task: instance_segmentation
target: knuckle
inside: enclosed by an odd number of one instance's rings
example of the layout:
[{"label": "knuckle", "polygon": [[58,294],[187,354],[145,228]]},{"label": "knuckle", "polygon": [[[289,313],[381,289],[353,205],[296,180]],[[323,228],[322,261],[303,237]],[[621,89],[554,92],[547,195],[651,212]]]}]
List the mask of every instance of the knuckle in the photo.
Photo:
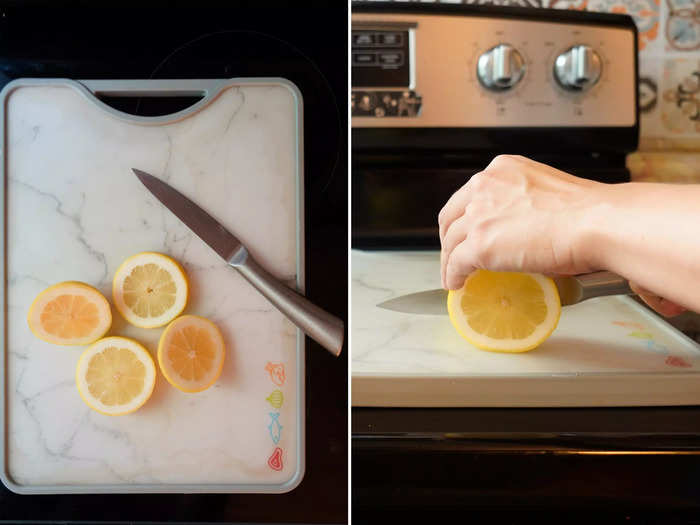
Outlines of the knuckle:
[{"label": "knuckle", "polygon": [[480,227],[480,218],[484,216],[483,205],[479,202],[472,202],[465,210],[464,216],[465,226],[466,231],[471,235],[474,229],[478,229]]},{"label": "knuckle", "polygon": [[488,199],[484,198],[482,194],[481,198],[473,198],[467,207],[468,215],[473,218],[478,217],[484,214],[488,209]]},{"label": "knuckle", "polygon": [[471,224],[473,220],[475,212],[475,203],[472,202],[464,208],[463,220],[465,221],[465,226],[467,227],[471,227]]},{"label": "knuckle", "polygon": [[475,191],[479,191],[483,189],[486,181],[486,178],[483,171],[475,174],[470,178],[469,183],[469,188]]},{"label": "knuckle", "polygon": [[503,154],[499,154],[493,159],[490,165],[492,167],[501,167],[510,163],[513,159],[513,155]]}]

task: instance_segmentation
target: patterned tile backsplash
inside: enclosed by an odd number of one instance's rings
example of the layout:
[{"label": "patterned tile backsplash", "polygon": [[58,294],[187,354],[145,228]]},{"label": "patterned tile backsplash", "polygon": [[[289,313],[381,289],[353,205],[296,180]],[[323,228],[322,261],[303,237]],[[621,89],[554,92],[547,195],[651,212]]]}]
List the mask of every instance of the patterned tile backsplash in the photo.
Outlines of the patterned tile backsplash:
[{"label": "patterned tile backsplash", "polygon": [[686,182],[700,182],[700,0],[443,0],[439,3],[455,3],[531,7],[542,7],[628,14],[635,20],[639,33],[640,73],[639,83],[640,103],[640,151],[629,156],[627,164],[635,180]]}]

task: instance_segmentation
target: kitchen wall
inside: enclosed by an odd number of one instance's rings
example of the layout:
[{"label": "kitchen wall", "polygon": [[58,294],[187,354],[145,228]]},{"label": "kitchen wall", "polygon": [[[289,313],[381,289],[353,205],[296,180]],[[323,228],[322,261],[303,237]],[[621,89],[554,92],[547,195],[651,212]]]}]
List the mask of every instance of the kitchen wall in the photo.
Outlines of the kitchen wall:
[{"label": "kitchen wall", "polygon": [[489,4],[538,8],[542,7],[630,14],[635,19],[639,32],[640,74],[639,84],[641,119],[640,145],[639,151],[629,155],[627,163],[634,180],[679,182],[683,183],[700,182],[700,0],[443,0],[439,3]]}]

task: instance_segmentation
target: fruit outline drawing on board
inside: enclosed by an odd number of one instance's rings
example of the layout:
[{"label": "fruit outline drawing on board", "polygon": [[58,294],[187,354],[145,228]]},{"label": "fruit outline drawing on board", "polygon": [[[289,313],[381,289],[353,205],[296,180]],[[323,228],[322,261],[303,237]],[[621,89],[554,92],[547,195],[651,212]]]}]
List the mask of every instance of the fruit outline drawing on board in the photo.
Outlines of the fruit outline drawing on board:
[{"label": "fruit outline drawing on board", "polygon": [[282,448],[276,447],[271,455],[268,460],[268,464],[270,468],[276,471],[281,471],[283,468],[283,462],[282,458],[283,454]]},{"label": "fruit outline drawing on board", "polygon": [[622,321],[613,321],[612,324],[627,328],[634,328],[638,330],[627,333],[627,336],[643,340],[647,350],[664,358],[664,362],[667,366],[683,368],[692,368],[693,364],[686,359],[680,356],[671,354],[669,348],[665,345],[658,342],[654,339],[654,335],[642,324]]},{"label": "fruit outline drawing on board", "polygon": [[274,409],[280,409],[283,404],[284,400],[283,393],[279,390],[275,390],[265,399]]},{"label": "fruit outline drawing on board", "polygon": [[265,368],[265,370],[269,373],[271,381],[278,386],[282,386],[284,383],[286,378],[285,374],[284,365],[280,363],[276,363],[268,362]]}]

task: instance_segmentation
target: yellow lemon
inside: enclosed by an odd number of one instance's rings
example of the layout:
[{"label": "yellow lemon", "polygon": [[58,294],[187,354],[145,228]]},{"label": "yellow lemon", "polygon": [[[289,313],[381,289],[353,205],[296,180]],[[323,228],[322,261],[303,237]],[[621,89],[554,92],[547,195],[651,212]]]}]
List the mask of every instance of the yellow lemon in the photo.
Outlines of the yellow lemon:
[{"label": "yellow lemon", "polygon": [[185,308],[188,298],[188,280],[182,267],[173,259],[162,254],[150,252],[143,252],[126,259],[118,269],[113,280],[113,299],[116,308],[129,323],[144,328],[153,328],[165,325],[178,316]]},{"label": "yellow lemon", "polygon": [[110,328],[112,321],[112,316],[109,304],[103,295],[96,288],[80,282],[63,282],[52,286],[41,292],[32,303],[28,315],[28,324],[35,336],[47,342],[60,345],[84,345],[92,343],[102,337]]},{"label": "yellow lemon", "polygon": [[561,310],[560,300],[556,286],[551,279],[539,274],[477,270],[469,275],[461,289],[449,291],[447,304],[450,320],[459,334],[475,346],[484,350],[506,352],[523,352],[534,349],[548,338],[557,325]]},{"label": "yellow lemon", "polygon": [[98,341],[84,351],[79,360],[76,371],[76,384],[81,397],[89,407],[105,415],[123,415],[133,412],[139,408],[150,398],[155,384],[156,370],[154,362],[148,351],[136,341],[122,337],[108,337]]},{"label": "yellow lemon", "polygon": [[207,319],[192,315],[186,315],[176,319],[166,328],[161,336],[158,347],[158,363],[163,374],[169,383],[184,392],[192,393],[203,391],[212,385],[218,378],[222,371],[225,354],[225,347],[222,335],[216,325]]}]

